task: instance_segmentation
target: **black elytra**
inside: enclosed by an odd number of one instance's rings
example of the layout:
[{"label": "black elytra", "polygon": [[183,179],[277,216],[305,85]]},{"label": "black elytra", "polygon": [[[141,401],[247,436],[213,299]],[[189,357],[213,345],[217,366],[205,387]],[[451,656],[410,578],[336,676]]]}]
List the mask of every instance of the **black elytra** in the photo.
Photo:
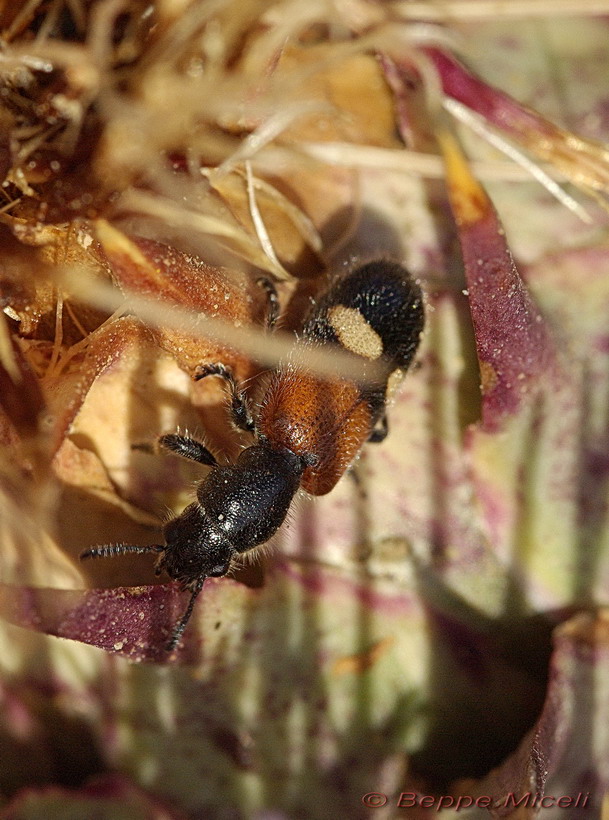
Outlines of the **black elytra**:
[{"label": "black elytra", "polygon": [[[241,452],[235,463],[222,466],[202,443],[185,436],[167,433],[158,440],[164,448],[212,468],[197,488],[196,501],[163,527],[164,545],[137,546],[124,544],[96,546],[84,551],[80,558],[105,557],[129,553],[158,552],[157,575],[163,571],[192,592],[188,607],[175,627],[167,648],[171,652],[178,644],[206,578],[226,576],[235,557],[267,542],[282,524],[299,487],[316,496],[329,492],[368,440],[379,441],[386,435],[385,407],[388,379],[394,371],[406,371],[416,352],[424,325],[424,306],[420,287],[401,265],[383,260],[368,263],[337,279],[314,303],[295,345],[298,355],[288,356],[272,376],[255,417],[227,367],[220,363],[202,365],[195,379],[215,375],[225,378],[231,394],[231,411],[234,423],[254,435],[255,443]],[[364,377],[361,381],[313,374],[296,363],[306,357],[306,350],[319,345],[341,347],[362,359]],[[375,378],[367,379],[364,372],[371,362],[375,368]]]}]

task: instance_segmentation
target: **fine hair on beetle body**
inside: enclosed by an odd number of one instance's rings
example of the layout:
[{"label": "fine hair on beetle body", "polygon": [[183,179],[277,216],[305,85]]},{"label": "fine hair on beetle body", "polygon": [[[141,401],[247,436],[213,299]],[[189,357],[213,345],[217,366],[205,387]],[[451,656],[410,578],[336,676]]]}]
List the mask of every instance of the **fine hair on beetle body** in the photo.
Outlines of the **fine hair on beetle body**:
[{"label": "fine hair on beetle body", "polygon": [[[164,571],[192,593],[187,608],[175,627],[167,647],[171,651],[178,645],[206,578],[226,576],[236,561],[267,542],[284,522],[299,489],[316,496],[330,492],[368,441],[381,442],[388,433],[386,410],[388,381],[393,374],[406,371],[414,358],[424,326],[424,305],[420,287],[401,264],[377,259],[334,279],[314,301],[290,352],[268,377],[258,406],[254,412],[241,384],[237,383],[230,368],[220,361],[202,364],[193,376],[197,380],[214,376],[224,379],[228,392],[230,415],[236,428],[248,434],[253,443],[241,450],[234,462],[222,465],[201,441],[175,432],[160,436],[160,447],[211,468],[196,487],[196,499],[162,527],[165,544],[142,546],[123,544],[95,546],[82,552],[81,558],[106,557],[130,553],[156,553],[156,575]],[[360,363],[361,377],[329,376],[312,372],[307,366],[307,351],[322,346],[348,352]]]}]

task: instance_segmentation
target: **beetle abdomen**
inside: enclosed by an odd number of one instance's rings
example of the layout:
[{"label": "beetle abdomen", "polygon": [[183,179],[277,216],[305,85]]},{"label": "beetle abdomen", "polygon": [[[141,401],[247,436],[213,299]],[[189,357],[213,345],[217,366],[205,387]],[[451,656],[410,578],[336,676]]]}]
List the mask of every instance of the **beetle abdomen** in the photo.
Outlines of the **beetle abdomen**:
[{"label": "beetle abdomen", "polygon": [[311,462],[303,474],[301,486],[313,495],[322,495],[330,491],[356,456],[384,412],[388,376],[395,370],[408,367],[417,348],[424,319],[421,290],[401,266],[383,261],[370,263],[339,280],[318,300],[304,325],[300,345],[304,348],[321,344],[341,347],[368,362],[380,364],[385,375],[372,383],[341,378],[320,378],[290,363],[278,369],[271,379],[259,414],[258,429],[272,447],[288,449]]}]

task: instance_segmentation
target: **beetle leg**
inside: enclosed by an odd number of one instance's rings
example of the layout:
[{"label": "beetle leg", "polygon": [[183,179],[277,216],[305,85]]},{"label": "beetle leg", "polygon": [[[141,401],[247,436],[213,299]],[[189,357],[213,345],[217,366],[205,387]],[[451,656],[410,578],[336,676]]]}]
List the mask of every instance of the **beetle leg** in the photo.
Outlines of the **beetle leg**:
[{"label": "beetle leg", "polygon": [[256,280],[256,284],[263,288],[266,293],[268,302],[267,315],[266,322],[269,329],[273,328],[278,318],[280,305],[276,288],[272,280],[266,277],[261,277]]},{"label": "beetle leg", "polygon": [[388,434],[388,426],[387,417],[384,412],[378,423],[372,430],[367,440],[372,443],[379,443],[383,441]]},{"label": "beetle leg", "polygon": [[177,434],[165,434],[160,437],[158,441],[162,447],[183,457],[210,466],[217,466],[218,462],[211,452],[200,442],[190,437]]},{"label": "beetle leg", "polygon": [[217,375],[224,379],[227,383],[230,391],[231,409],[231,414],[234,422],[237,427],[247,432],[255,433],[256,429],[255,423],[244,392],[238,388],[231,370],[221,363],[216,363],[199,366],[193,378],[197,381],[211,375]]}]

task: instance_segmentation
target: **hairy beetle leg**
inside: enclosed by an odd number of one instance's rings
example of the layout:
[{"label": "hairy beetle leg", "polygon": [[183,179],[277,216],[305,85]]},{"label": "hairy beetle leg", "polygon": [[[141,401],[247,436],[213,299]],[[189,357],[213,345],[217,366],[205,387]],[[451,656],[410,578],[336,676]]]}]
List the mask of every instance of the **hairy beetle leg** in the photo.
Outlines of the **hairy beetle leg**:
[{"label": "hairy beetle leg", "polygon": [[160,437],[158,441],[163,448],[179,455],[183,457],[205,465],[213,466],[217,466],[218,462],[212,453],[200,442],[192,438],[176,434],[165,434]]},{"label": "hairy beetle leg", "polygon": [[212,375],[218,376],[224,379],[227,383],[230,391],[231,411],[233,421],[238,428],[250,433],[256,433],[256,428],[255,423],[245,395],[238,387],[231,370],[221,363],[216,363],[199,366],[193,378],[197,381]]}]

